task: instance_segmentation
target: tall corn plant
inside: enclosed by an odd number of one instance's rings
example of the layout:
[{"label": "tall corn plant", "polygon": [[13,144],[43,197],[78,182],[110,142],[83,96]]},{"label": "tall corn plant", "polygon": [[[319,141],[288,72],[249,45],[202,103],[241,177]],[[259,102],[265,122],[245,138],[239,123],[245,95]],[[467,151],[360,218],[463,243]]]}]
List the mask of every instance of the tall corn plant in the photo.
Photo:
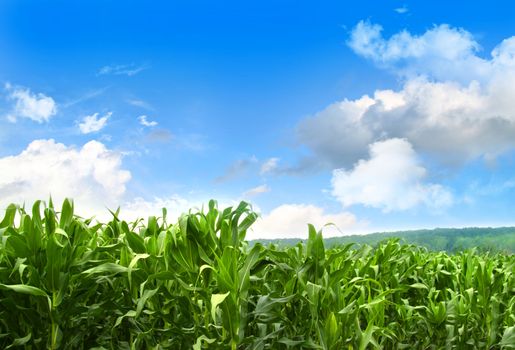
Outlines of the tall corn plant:
[{"label": "tall corn plant", "polygon": [[9,205],[0,224],[0,348],[54,349],[399,349],[412,347],[424,349],[465,348],[511,349],[515,347],[515,310],[514,259],[512,255],[491,255],[469,251],[453,255],[431,252],[391,240],[374,247],[348,245],[326,250],[321,232],[308,225],[308,241],[283,250],[273,246],[250,245],[245,239],[246,232],[257,218],[246,203],[221,211],[212,200],[205,210],[193,211],[183,215],[174,223],[168,223],[166,210],[159,216],[127,223],[116,210],[110,223],[99,223],[76,217],[72,200],[65,200],[59,211],[50,203],[36,202],[29,213],[22,207]]}]

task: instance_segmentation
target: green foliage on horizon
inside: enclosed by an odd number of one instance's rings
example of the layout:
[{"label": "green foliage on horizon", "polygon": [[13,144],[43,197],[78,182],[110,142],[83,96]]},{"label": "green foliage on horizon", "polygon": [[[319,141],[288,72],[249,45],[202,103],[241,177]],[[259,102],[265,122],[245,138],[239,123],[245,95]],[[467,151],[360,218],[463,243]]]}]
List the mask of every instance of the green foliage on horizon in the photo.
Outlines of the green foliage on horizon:
[{"label": "green foliage on horizon", "polygon": [[[470,227],[472,228],[443,228],[419,230],[374,233],[363,235],[354,235],[326,238],[325,241],[326,246],[331,247],[352,243],[359,244],[366,244],[374,246],[385,240],[398,238],[402,243],[415,245],[427,248],[432,251],[445,251],[450,253],[454,253],[470,249],[475,249],[482,252],[515,254],[515,227],[483,228]],[[283,248],[293,246],[302,241],[301,239],[285,239],[263,240],[257,240],[251,242],[253,243],[270,244],[275,244]]]},{"label": "green foliage on horizon", "polygon": [[60,211],[42,202],[35,202],[31,213],[13,205],[8,207],[0,224],[0,348],[51,349],[366,349],[515,348],[515,257],[509,254],[478,253],[473,250],[452,255],[403,244],[396,240],[382,242],[376,247],[347,245],[326,249],[321,233],[309,224],[309,240],[281,250],[277,246],[250,245],[245,240],[246,231],[258,217],[244,201],[237,208],[218,209],[215,201],[210,201],[207,211],[184,214],[174,223],[168,223],[164,209],[162,217],[128,223],[119,218],[119,212],[113,212],[113,219],[105,224],[73,216],[73,203],[66,199]]}]

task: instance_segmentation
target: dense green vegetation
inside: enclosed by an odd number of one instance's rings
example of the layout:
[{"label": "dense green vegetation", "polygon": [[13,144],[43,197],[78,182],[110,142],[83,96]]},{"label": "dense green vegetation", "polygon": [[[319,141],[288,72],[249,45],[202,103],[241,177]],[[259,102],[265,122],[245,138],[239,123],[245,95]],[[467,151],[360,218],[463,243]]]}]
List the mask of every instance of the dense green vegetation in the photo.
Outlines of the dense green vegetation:
[{"label": "dense green vegetation", "polygon": [[[399,238],[402,243],[411,244],[427,248],[432,251],[444,251],[453,253],[473,248],[483,252],[501,252],[509,254],[515,254],[515,227],[485,228],[442,228],[427,230],[398,231],[394,232],[375,233],[364,235],[355,235],[336,237],[325,239],[325,243],[327,247],[332,247],[351,243],[360,244],[366,244],[374,246],[387,239],[394,238]],[[253,241],[253,243],[270,244],[274,244],[280,247],[292,247],[303,240],[298,239],[278,239],[274,240],[259,240]]]},{"label": "dense green vegetation", "polygon": [[473,250],[452,255],[403,244],[396,240],[385,241],[375,247],[346,245],[326,249],[320,232],[310,225],[308,242],[283,249],[259,244],[249,245],[245,240],[246,231],[258,217],[244,204],[221,211],[211,201],[207,212],[194,212],[181,216],[177,223],[167,224],[166,214],[130,223],[120,220],[118,211],[107,224],[73,216],[73,202],[66,200],[60,211],[37,201],[30,214],[13,205],[7,209],[0,226],[0,348],[53,349],[358,349],[380,348],[455,349],[477,348],[506,349],[515,347],[515,257],[508,254],[477,253]]}]

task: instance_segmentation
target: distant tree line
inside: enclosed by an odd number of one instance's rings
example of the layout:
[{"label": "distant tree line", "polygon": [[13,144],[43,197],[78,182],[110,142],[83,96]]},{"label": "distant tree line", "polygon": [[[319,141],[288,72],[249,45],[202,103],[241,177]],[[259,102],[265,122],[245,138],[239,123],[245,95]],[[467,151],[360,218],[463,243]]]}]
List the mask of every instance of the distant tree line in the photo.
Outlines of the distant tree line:
[{"label": "distant tree line", "polygon": [[[399,238],[401,242],[424,247],[432,251],[444,251],[452,253],[474,248],[481,252],[490,252],[495,253],[500,252],[510,254],[515,253],[515,227],[484,228],[473,227],[469,228],[444,228],[404,231],[374,233],[365,235],[354,235],[328,238],[324,240],[326,247],[332,247],[345,244],[352,243],[359,245],[366,244],[374,246],[385,240],[392,238]],[[281,247],[294,245],[303,240],[299,239],[277,239],[275,240],[260,240],[252,241],[267,244],[271,243]]]}]

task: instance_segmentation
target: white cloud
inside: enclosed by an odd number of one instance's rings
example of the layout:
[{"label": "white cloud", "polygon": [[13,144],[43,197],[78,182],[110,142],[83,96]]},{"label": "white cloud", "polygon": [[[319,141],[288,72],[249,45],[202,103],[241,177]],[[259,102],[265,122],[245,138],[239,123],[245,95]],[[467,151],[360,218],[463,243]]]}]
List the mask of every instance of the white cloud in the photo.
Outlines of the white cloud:
[{"label": "white cloud", "polygon": [[130,77],[135,75],[151,67],[147,65],[126,64],[124,65],[110,65],[104,66],[100,68],[97,74],[100,75],[125,75]]},{"label": "white cloud", "polygon": [[[191,210],[192,212],[202,211],[206,212],[208,207],[209,197],[186,197],[176,194],[165,196],[155,196],[151,198],[136,197],[125,201],[120,205],[120,218],[127,221],[130,221],[141,218],[145,219],[149,216],[162,216],[162,208],[167,208],[167,222],[174,223],[182,214],[187,213]],[[217,200],[218,208],[220,211],[228,207],[236,207],[240,202],[222,198],[223,199]]]},{"label": "white cloud", "polygon": [[7,115],[7,119],[12,122],[16,122],[17,118],[27,118],[39,123],[48,122],[57,112],[57,105],[52,98],[41,93],[32,93],[29,89],[20,87],[14,87],[8,83],[4,86],[8,92],[7,98],[15,102],[11,112]]},{"label": "white cloud", "polygon": [[139,99],[129,99],[128,98],[127,103],[133,106],[139,107],[145,109],[152,111],[155,109],[150,105],[150,104],[143,100]]},{"label": "white cloud", "polygon": [[322,111],[300,122],[297,128],[298,139],[313,150],[313,166],[348,167],[366,156],[369,144],[389,138],[403,138],[408,140],[419,154],[429,156],[440,164],[457,166],[479,157],[491,161],[499,155],[515,148],[515,90],[511,89],[515,82],[515,37],[507,38],[493,49],[489,59],[479,56],[480,45],[471,34],[463,29],[442,25],[436,26],[417,36],[404,30],[388,38],[382,37],[382,26],[361,21],[352,31],[349,45],[357,53],[392,71],[402,77],[403,87],[397,90],[378,90],[373,93],[354,100],[345,99],[332,104]]},{"label": "white cloud", "polygon": [[366,149],[369,144],[385,138],[406,138],[418,152],[430,155],[443,164],[459,165],[479,157],[491,159],[515,147],[515,91],[511,88],[515,83],[515,71],[506,70],[504,75],[496,77],[484,84],[474,81],[465,86],[454,82],[431,82],[421,78],[408,80],[400,91],[378,90],[371,96],[366,95],[356,100],[346,100],[332,104],[324,110],[313,116],[302,121],[297,128],[299,140],[311,148],[320,159],[325,159],[334,167],[345,167],[366,156]]},{"label": "white cloud", "polygon": [[497,46],[493,49],[491,54],[492,56],[492,61],[495,66],[515,68],[515,36],[510,37],[504,40]]},{"label": "white cloud", "polygon": [[[184,198],[178,195],[155,197],[148,199],[133,196],[126,190],[131,177],[131,172],[125,169],[122,164],[123,154],[109,149],[99,141],[89,141],[81,147],[69,146],[50,140],[34,140],[20,154],[0,158],[0,169],[10,169],[0,173],[0,208],[5,208],[9,203],[24,204],[29,208],[35,200],[48,200],[50,195],[58,209],[65,198],[72,198],[75,203],[76,214],[88,217],[93,216],[100,220],[108,220],[112,217],[107,209],[115,210],[120,206],[120,218],[126,220],[134,220],[138,218],[145,218],[151,215],[160,216],[163,207],[167,208],[170,223],[189,210],[207,205],[207,201]],[[234,202],[224,201],[219,207],[234,205]]]},{"label": "white cloud", "polygon": [[409,10],[405,4],[404,6],[397,8],[394,9],[394,11],[400,14],[404,14],[409,12]]},{"label": "white cloud", "polygon": [[82,134],[87,134],[99,131],[106,126],[107,121],[111,116],[113,112],[107,112],[102,118],[98,118],[99,113],[94,113],[93,115],[87,116],[83,118],[81,123],[79,123],[79,127]]},{"label": "white cloud", "polygon": [[373,61],[381,67],[385,67],[406,78],[412,78],[422,75],[437,81],[453,81],[466,85],[475,80],[483,84],[503,77],[507,71],[512,73],[515,68],[515,36],[505,39],[490,52],[490,57],[480,55],[481,47],[471,33],[461,28],[455,28],[445,24],[435,26],[420,35],[416,35],[404,30],[386,39],[382,36],[382,26],[361,20],[352,31],[348,44],[356,53]]},{"label": "white cloud", "polygon": [[[107,209],[115,210],[120,206],[120,219],[131,221],[141,218],[145,219],[149,216],[162,216],[162,207],[167,209],[168,222],[175,222],[181,214],[207,207],[208,199],[186,198],[176,194],[167,196],[156,196],[149,199],[131,196],[126,189],[131,177],[131,172],[122,167],[123,153],[110,150],[98,141],[91,141],[80,147],[68,146],[51,140],[34,140],[24,151],[16,155],[0,158],[0,169],[9,169],[9,172],[0,172],[0,208],[5,208],[9,203],[24,204],[29,210],[34,201],[41,199],[47,201],[50,195],[58,209],[65,198],[72,198],[75,203],[76,214],[86,217],[94,216],[101,221],[111,220],[112,216]],[[219,201],[219,209],[237,205],[237,202],[226,199]]]},{"label": "white cloud", "polygon": [[297,127],[297,131],[300,141],[306,144],[318,155],[323,159],[327,159],[334,165],[339,166],[343,164],[351,164],[366,154],[366,147],[374,137],[373,132],[362,121],[364,113],[376,102],[368,96],[363,97],[354,101],[345,100],[331,105],[321,112],[309,118],[303,120]]},{"label": "white cloud", "polygon": [[270,192],[271,189],[270,188],[268,185],[264,184],[250,189],[243,193],[243,197],[246,198],[255,196],[265,193]]},{"label": "white cloud", "polygon": [[158,125],[159,124],[155,121],[148,121],[146,115],[142,115],[138,117],[138,119],[141,125],[148,127],[153,127]]},{"label": "white cloud", "polygon": [[120,214],[120,218],[127,221],[135,220],[139,218],[143,218],[145,219],[150,216],[162,216],[162,208],[167,208],[167,221],[173,223],[182,213],[186,213],[191,209],[202,207],[202,203],[194,203],[178,195],[174,195],[166,197],[155,197],[150,200],[147,200],[141,197],[137,197],[121,204]]},{"label": "white cloud", "polygon": [[370,147],[370,158],[366,160],[360,160],[352,170],[338,169],[333,171],[332,184],[332,194],[346,207],[358,204],[382,209],[386,212],[398,210],[406,210],[422,204],[437,210],[450,206],[453,200],[451,193],[444,187],[438,184],[425,183],[426,169],[422,167],[412,147],[405,139],[390,139],[389,140],[373,143]]},{"label": "white cloud", "polygon": [[274,158],[270,158],[264,162],[261,166],[260,170],[260,174],[263,175],[267,174],[272,172],[278,168],[279,158],[273,157]]},{"label": "white cloud", "polygon": [[36,140],[30,143],[26,149],[17,155],[0,158],[0,169],[9,169],[0,173],[0,203],[3,208],[10,203],[30,203],[38,199],[48,199],[50,194],[58,206],[65,197],[72,197],[77,203],[76,207],[80,213],[86,214],[107,212],[104,205],[112,208],[118,204],[126,190],[126,185],[131,177],[130,172],[122,168],[122,158],[121,154],[108,149],[101,143],[96,141],[91,141],[79,148],[62,144],[51,139],[47,140]]},{"label": "white cloud", "polygon": [[72,106],[97,97],[103,94],[109,87],[107,87],[109,86],[94,90],[91,90],[79,97],[73,100],[70,100],[62,105],[62,107],[67,108]]},{"label": "white cloud", "polygon": [[426,75],[436,79],[445,81],[450,80],[468,83],[472,80],[486,81],[498,69],[505,65],[495,57],[495,49],[492,53],[492,60],[487,60],[477,55],[481,47],[471,34],[463,29],[451,27],[445,24],[436,26],[421,35],[413,35],[405,30],[393,35],[388,39],[383,38],[381,25],[360,21],[353,30],[348,45],[358,54],[372,60],[381,66],[392,68],[397,73],[403,76],[410,77],[420,75]]},{"label": "white cloud", "polygon": [[[356,228],[357,222],[355,216],[348,212],[344,212],[333,214],[326,213],[324,209],[313,205],[301,204],[284,204],[274,209],[269,213],[258,219],[247,235],[247,239],[254,239],[261,238],[265,239],[288,238],[307,238],[308,234],[308,223],[313,224],[317,230],[323,227],[323,233],[324,237],[343,236],[347,230]],[[330,222],[337,226],[322,227]]]}]

